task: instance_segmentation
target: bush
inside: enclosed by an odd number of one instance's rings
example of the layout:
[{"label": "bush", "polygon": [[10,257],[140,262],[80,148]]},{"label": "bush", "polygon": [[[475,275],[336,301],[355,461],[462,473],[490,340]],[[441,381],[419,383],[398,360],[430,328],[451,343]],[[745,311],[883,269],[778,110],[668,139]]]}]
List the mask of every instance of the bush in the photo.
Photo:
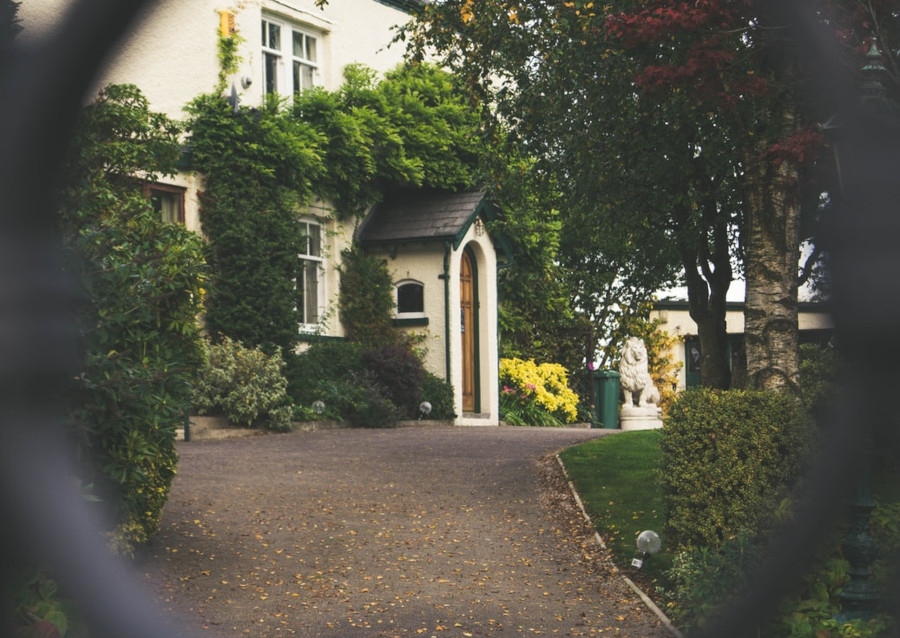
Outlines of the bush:
[{"label": "bush", "polygon": [[568,386],[568,375],[565,368],[557,364],[546,363],[538,365],[533,360],[525,361],[517,358],[507,359],[500,359],[500,382],[503,388],[501,395],[501,407],[505,408],[504,417],[510,424],[533,425],[560,425],[574,422],[577,418],[578,397]]},{"label": "bush", "polygon": [[697,389],[684,392],[673,406],[667,419],[662,443],[663,455],[660,477],[667,519],[665,532],[669,541],[679,548],[707,547],[717,551],[724,542],[743,533],[753,537],[768,523],[768,515],[787,494],[799,477],[809,453],[810,421],[798,402],[793,398],[778,394],[754,391],[720,391]]},{"label": "bush", "polygon": [[410,418],[417,417],[420,391],[424,377],[424,369],[422,364],[408,345],[400,343],[385,346],[364,351],[362,355],[363,365],[371,374],[381,393],[397,407],[401,417]]},{"label": "bush", "polygon": [[127,555],[155,531],[176,469],[175,433],[190,408],[190,382],[200,358],[200,337],[196,317],[201,310],[205,274],[202,239],[182,226],[164,223],[153,209],[135,175],[141,175],[151,182],[160,174],[172,174],[179,154],[178,126],[163,115],[150,112],[147,100],[134,85],[108,86],[99,98],[83,110],[67,165],[59,221],[70,270],[80,285],[82,296],[77,318],[83,356],[80,369],[67,389],[66,402],[71,421],[70,431],[82,466],[82,484],[94,486],[95,494],[110,509],[115,528],[109,533],[113,548]]},{"label": "bush", "polygon": [[224,415],[234,425],[250,427],[261,427],[277,431],[288,431],[291,427],[291,410],[290,401],[286,393],[287,383],[283,372],[284,366],[280,351],[270,356],[258,348],[245,348],[242,344],[225,336],[219,344],[207,343],[204,348],[204,362],[193,390],[193,407],[199,415]]},{"label": "bush", "polygon": [[375,374],[368,369],[352,376],[353,392],[349,395],[350,400],[345,409],[346,418],[353,426],[365,428],[387,428],[395,426],[402,414],[398,408],[386,395],[385,389],[380,384]]},{"label": "bush", "polygon": [[811,344],[799,345],[801,399],[805,408],[814,415],[822,413],[833,407],[838,395],[837,379],[839,370],[839,355],[836,349],[831,345]]},{"label": "bush", "polygon": [[454,391],[452,385],[429,372],[425,370],[420,391],[419,402],[428,401],[433,407],[427,418],[437,420],[451,420],[456,418]]}]

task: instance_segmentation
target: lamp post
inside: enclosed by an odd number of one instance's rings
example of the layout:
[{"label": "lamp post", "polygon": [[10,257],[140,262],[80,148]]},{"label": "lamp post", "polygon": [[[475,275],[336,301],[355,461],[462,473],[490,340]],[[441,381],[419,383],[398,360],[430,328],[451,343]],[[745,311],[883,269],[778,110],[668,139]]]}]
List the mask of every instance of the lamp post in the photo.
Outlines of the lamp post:
[{"label": "lamp post", "polygon": [[[879,177],[873,175],[880,162],[887,161],[874,151],[880,147],[873,143],[879,133],[900,131],[900,108],[887,96],[887,88],[882,80],[887,74],[877,44],[873,43],[860,70],[862,77],[859,99],[849,127],[834,116],[822,129],[832,140],[840,203],[847,208],[843,214],[860,227],[856,231],[864,234],[872,214],[865,208],[878,200]],[[835,618],[842,623],[855,619],[869,619],[877,613],[881,600],[871,581],[871,566],[878,553],[878,547],[870,531],[870,516],[875,506],[871,486],[871,467],[873,451],[872,425],[875,420],[872,402],[880,402],[872,388],[863,393],[862,427],[866,429],[862,439],[856,483],[848,502],[848,529],[841,544],[842,555],[849,561],[848,582],[838,596],[842,611]],[[849,357],[861,357],[872,348],[873,332],[859,330],[859,317],[850,313],[842,318],[850,340],[841,344]],[[844,255],[845,266],[860,255]],[[839,286],[847,286],[848,282],[836,282],[836,295],[840,295]],[[852,295],[845,295],[841,300],[846,307]]]}]

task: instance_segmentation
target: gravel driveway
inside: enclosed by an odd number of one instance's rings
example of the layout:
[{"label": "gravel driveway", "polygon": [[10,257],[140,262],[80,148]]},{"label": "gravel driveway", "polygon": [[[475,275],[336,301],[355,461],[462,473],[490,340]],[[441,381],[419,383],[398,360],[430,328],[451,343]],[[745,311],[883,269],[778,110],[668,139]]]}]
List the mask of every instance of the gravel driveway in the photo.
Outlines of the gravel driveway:
[{"label": "gravel driveway", "polygon": [[444,428],[344,429],[179,443],[180,464],[160,530],[140,565],[164,607],[194,634],[228,637],[307,636],[311,637],[398,636],[456,637],[533,635],[661,637],[667,635],[654,615],[634,595],[597,545],[574,503],[553,452],[608,432],[594,429],[480,428]]}]

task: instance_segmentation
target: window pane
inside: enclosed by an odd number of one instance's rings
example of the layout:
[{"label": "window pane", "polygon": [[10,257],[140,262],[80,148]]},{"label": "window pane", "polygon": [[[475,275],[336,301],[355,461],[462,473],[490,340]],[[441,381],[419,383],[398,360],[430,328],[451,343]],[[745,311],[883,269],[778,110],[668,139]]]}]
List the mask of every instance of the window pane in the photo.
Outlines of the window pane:
[{"label": "window pane", "polygon": [[294,30],[293,35],[293,56],[297,58],[305,58],[304,40],[305,38],[304,34],[303,34]]},{"label": "window pane", "polygon": [[270,53],[263,53],[264,63],[264,86],[266,94],[277,93],[278,88],[277,83],[277,67],[278,57]]},{"label": "window pane", "polygon": [[312,62],[317,62],[316,47],[316,39],[312,37],[307,36],[305,37],[306,47],[306,59]]},{"label": "window pane", "polygon": [[298,92],[304,90],[309,89],[313,87],[313,78],[314,68],[296,61],[293,63],[293,78],[294,92]]},{"label": "window pane", "polygon": [[159,219],[168,223],[179,223],[182,219],[181,203],[182,199],[180,193],[164,190],[151,188],[149,191],[150,200],[153,210],[159,214]]},{"label": "window pane", "polygon": [[281,50],[280,25],[264,22],[264,45],[272,49]]},{"label": "window pane", "polygon": [[305,238],[305,242],[301,246],[302,254],[314,257],[321,257],[321,230],[319,225],[312,223],[301,223],[302,232]]},{"label": "window pane", "polygon": [[305,271],[304,312],[304,322],[308,324],[314,324],[318,322],[318,266],[317,262],[311,261],[306,261],[304,267]]},{"label": "window pane", "polygon": [[424,305],[423,294],[424,288],[421,284],[413,283],[409,283],[398,286],[397,293],[397,310],[398,314],[407,313],[420,313],[424,312]]}]

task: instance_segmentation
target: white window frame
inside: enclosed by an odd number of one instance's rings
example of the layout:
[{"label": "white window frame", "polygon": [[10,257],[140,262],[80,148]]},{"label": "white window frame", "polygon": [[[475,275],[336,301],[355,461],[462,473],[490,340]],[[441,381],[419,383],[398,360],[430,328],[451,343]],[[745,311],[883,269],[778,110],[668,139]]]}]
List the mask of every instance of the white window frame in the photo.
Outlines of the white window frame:
[{"label": "white window frame", "polygon": [[[322,44],[322,34],[282,18],[264,13],[260,22],[262,78],[262,90],[264,96],[273,93],[286,97],[321,84]],[[301,44],[299,55],[295,55],[294,44],[295,38],[300,38]],[[305,74],[301,72],[296,78],[294,71],[297,65],[309,70]],[[277,42],[272,42],[271,35],[276,28],[279,35]],[[302,78],[308,78],[308,87]]]},{"label": "white window frame", "polygon": [[[300,316],[300,332],[307,332],[314,331],[323,315],[325,294],[325,247],[324,243],[325,237],[324,228],[321,222],[315,219],[301,219],[300,224],[305,227],[306,246],[302,247],[298,255],[298,278],[303,276],[302,287],[302,300],[300,291],[301,285],[300,281],[295,280],[297,309]],[[309,273],[314,273],[316,277],[315,284],[315,299],[310,299],[306,278]],[[315,228],[318,236],[318,241],[311,241],[313,228]],[[315,316],[310,311],[310,306],[315,307]]]},{"label": "white window frame", "polygon": [[[405,279],[396,283],[394,289],[395,315],[396,319],[417,319],[426,317],[424,304],[425,288],[424,283],[420,281],[412,279]],[[414,285],[420,288],[422,293],[422,310],[413,312],[401,312],[399,300],[400,288],[409,285]]]}]

